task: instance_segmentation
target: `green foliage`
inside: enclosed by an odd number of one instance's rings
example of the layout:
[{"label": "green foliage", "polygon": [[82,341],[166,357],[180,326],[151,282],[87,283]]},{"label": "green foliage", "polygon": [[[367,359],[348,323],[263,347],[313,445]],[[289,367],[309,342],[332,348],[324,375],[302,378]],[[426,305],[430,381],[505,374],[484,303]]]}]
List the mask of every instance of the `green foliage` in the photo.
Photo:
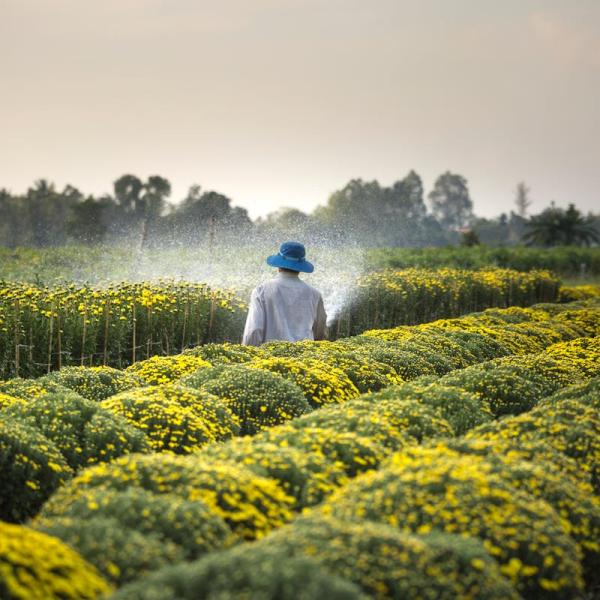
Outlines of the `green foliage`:
[{"label": "green foliage", "polygon": [[109,367],[66,367],[58,371],[53,372],[37,379],[37,383],[47,388],[50,384],[56,384],[72,390],[85,398],[89,400],[101,401],[110,396],[126,390],[141,386],[144,382],[128,372]]},{"label": "green foliage", "polygon": [[[387,400],[391,406],[393,400],[401,407],[411,407],[418,403],[430,408],[432,413],[427,423],[429,430],[421,426],[421,431],[408,428],[407,432],[420,441],[425,438],[453,434],[462,435],[467,431],[481,424],[492,420],[493,415],[486,401],[477,394],[459,388],[436,383],[427,384],[417,381],[388,388],[371,397],[367,396],[364,399],[379,404],[380,400]],[[435,412],[451,426],[445,430],[438,425],[431,430],[432,424],[436,423]]]},{"label": "green foliage", "polygon": [[308,517],[300,518],[255,544],[240,548],[233,552],[260,555],[266,551],[278,551],[284,561],[299,556],[312,556],[330,572],[356,584],[371,598],[432,598],[453,600],[457,598],[468,598],[473,594],[482,599],[515,599],[519,596],[501,575],[496,564],[478,541],[473,539],[463,540],[458,536],[440,535],[423,538],[403,533],[392,527],[368,521],[356,522],[341,521],[327,516],[318,514]]},{"label": "green foliage", "polygon": [[104,577],[114,585],[119,586],[155,571],[166,565],[175,563],[184,559],[184,554],[181,548],[170,541],[162,539],[153,533],[143,534],[134,529],[122,526],[117,519],[100,516],[94,516],[84,520],[78,520],[61,518],[53,520],[49,525],[41,527],[41,531],[63,541],[96,567]]},{"label": "green foliage", "polygon": [[330,497],[323,510],[341,519],[371,519],[421,534],[437,530],[480,538],[486,549],[500,564],[501,571],[513,584],[521,595],[532,598],[573,598],[582,592],[583,584],[579,548],[566,532],[559,516],[547,503],[513,487],[510,483],[494,473],[492,465],[444,449],[412,447],[394,455],[385,468],[364,475]]},{"label": "green foliage", "polygon": [[168,493],[155,493],[133,485],[125,489],[119,490],[104,486],[87,488],[77,493],[63,496],[64,503],[51,502],[46,505],[33,523],[36,528],[47,528],[53,526],[54,522],[66,519],[74,522],[85,522],[93,518],[113,519],[117,521],[118,527],[137,531],[145,535],[151,534],[180,547],[186,559],[195,559],[210,551],[230,544],[234,540],[231,531],[222,518],[215,514],[200,500],[191,501],[177,495]]},{"label": "green foliage", "polygon": [[8,418],[3,414],[0,420],[0,482],[0,520],[18,523],[35,514],[47,498],[71,476],[72,472],[58,448],[37,429],[29,424]]},{"label": "green foliage", "polygon": [[22,421],[37,429],[58,448],[71,468],[76,470],[84,466],[100,462],[107,462],[128,452],[146,452],[150,449],[144,433],[129,425],[126,420],[102,409],[97,403],[83,398],[72,391],[65,394],[49,394],[31,401],[25,406],[15,405],[7,408],[2,412],[6,418]]},{"label": "green foliage", "polygon": [[440,384],[444,386],[456,387],[478,395],[489,407],[495,417],[510,414],[520,414],[529,410],[542,398],[557,388],[547,379],[517,364],[504,364],[500,361],[490,361],[451,373],[440,379]]},{"label": "green foliage", "polygon": [[548,502],[564,520],[565,528],[573,539],[577,542],[583,554],[584,575],[588,586],[592,587],[600,581],[599,569],[600,565],[600,504],[594,496],[591,485],[566,476],[562,473],[550,470],[547,465],[539,464],[537,458],[532,456],[528,462],[518,455],[510,456],[492,453],[492,448],[479,445],[475,442],[451,440],[445,443],[438,443],[435,447],[441,449],[451,449],[473,457],[477,460],[484,460],[492,465],[491,472],[497,474],[516,488],[523,490],[532,496]]},{"label": "green foliage", "polygon": [[242,466],[229,463],[203,460],[197,456],[178,456],[166,453],[147,455],[129,455],[116,460],[111,463],[88,468],[57,492],[45,506],[43,515],[61,515],[65,508],[88,489],[100,486],[122,492],[133,485],[157,494],[172,494],[192,502],[199,501],[208,507],[210,512],[223,519],[238,536],[250,539],[262,536],[272,528],[281,525],[291,517],[290,507],[295,503],[273,480],[258,476]]},{"label": "green foliage", "polygon": [[293,383],[274,373],[251,368],[243,365],[222,365],[217,367],[202,369],[180,381],[183,385],[197,389],[201,389],[222,399],[233,413],[239,418],[241,435],[254,434],[262,429],[276,425],[310,411],[310,407],[299,387]]},{"label": "green foliage", "polygon": [[345,373],[339,369],[334,368],[323,360],[317,360],[309,358],[299,359],[276,357],[257,359],[251,362],[248,366],[276,373],[296,384],[303,392],[306,399],[313,408],[332,403],[342,403],[359,395],[359,391]]},{"label": "green foliage", "polygon": [[600,420],[597,409],[577,400],[564,400],[551,406],[543,405],[523,414],[480,426],[467,434],[468,438],[495,441],[499,439],[518,441],[519,444],[531,441],[544,441],[559,452],[575,460],[583,474],[589,475],[596,493],[600,493]]},{"label": "green foliage", "polygon": [[185,350],[184,354],[190,354],[201,358],[209,362],[214,366],[222,364],[231,364],[244,363],[263,356],[262,348],[251,346],[244,346],[239,344],[227,343],[218,344],[210,343]]},{"label": "green foliage", "polygon": [[290,446],[297,448],[307,453],[323,454],[331,463],[342,465],[347,475],[353,477],[362,472],[376,468],[384,458],[386,454],[384,447],[374,440],[368,437],[364,437],[353,432],[339,431],[334,429],[317,427],[307,427],[297,428],[292,425],[287,425],[267,430],[259,435],[257,439],[285,447]]},{"label": "green foliage", "polygon": [[279,551],[266,549],[256,553],[245,551],[244,546],[229,551],[213,554],[195,563],[185,563],[164,569],[138,582],[123,587],[113,596],[113,600],[161,600],[166,597],[182,600],[215,600],[229,598],[260,600],[313,600],[318,597],[330,600],[366,600],[366,596],[362,594],[357,586],[326,571],[315,558],[309,557],[286,558]]},{"label": "green foliage", "polygon": [[[203,457],[220,461],[227,461],[242,465],[262,477],[268,477],[276,481],[287,494],[295,499],[294,510],[300,510],[306,507],[315,505],[348,480],[343,462],[333,460],[314,447],[311,451],[291,445],[285,445],[258,438],[239,438],[225,444],[213,444],[203,449]],[[291,422],[297,423],[298,419]]]}]

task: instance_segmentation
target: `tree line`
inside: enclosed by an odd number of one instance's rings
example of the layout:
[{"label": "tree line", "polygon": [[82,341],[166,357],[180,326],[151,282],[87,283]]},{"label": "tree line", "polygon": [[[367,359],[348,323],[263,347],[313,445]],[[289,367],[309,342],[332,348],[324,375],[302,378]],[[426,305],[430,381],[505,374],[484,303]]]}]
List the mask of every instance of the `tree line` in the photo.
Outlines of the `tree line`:
[{"label": "tree line", "polygon": [[404,177],[386,187],[376,181],[352,180],[331,195],[326,204],[309,213],[293,208],[284,208],[252,222],[245,208],[233,206],[230,198],[215,191],[206,191],[196,184],[191,186],[185,198],[177,203],[171,202],[171,184],[166,178],[156,175],[143,179],[127,173],[113,181],[113,193],[98,197],[87,195],[69,184],[60,190],[46,179],[37,180],[23,195],[15,195],[5,188],[0,188],[0,245],[14,248],[20,246],[47,247],[78,243],[91,244],[126,242],[144,246],[211,243],[259,237],[276,240],[300,234],[309,239],[320,239],[373,246],[441,246],[455,243],[499,245],[528,244],[546,246],[562,244],[587,245],[600,243],[600,217],[592,214],[585,216],[572,204],[565,210],[552,204],[538,215],[529,215],[529,187],[520,182],[515,190],[514,209],[493,219],[480,218],[475,215],[467,181],[463,176],[448,171],[437,178],[432,190],[426,195],[421,177],[413,170]]}]

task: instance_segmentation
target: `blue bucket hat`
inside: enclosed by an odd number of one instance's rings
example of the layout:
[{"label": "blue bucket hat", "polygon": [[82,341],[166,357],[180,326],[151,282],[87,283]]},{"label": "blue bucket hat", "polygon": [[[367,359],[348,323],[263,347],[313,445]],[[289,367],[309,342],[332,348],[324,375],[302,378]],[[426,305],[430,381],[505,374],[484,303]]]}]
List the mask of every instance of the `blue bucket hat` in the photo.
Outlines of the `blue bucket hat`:
[{"label": "blue bucket hat", "polygon": [[288,269],[299,272],[311,273],[315,270],[313,264],[305,260],[305,249],[304,245],[298,242],[289,241],[283,243],[280,247],[278,254],[269,256],[266,261],[269,266]]}]

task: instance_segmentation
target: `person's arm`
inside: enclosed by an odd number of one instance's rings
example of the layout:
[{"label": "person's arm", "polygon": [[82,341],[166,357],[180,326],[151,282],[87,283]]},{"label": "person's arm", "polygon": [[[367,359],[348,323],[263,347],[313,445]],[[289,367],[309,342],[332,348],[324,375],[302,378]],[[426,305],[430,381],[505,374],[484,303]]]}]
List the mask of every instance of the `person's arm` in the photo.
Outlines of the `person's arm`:
[{"label": "person's arm", "polygon": [[317,306],[316,317],[313,326],[313,335],[315,340],[324,340],[326,337],[326,324],[327,316],[324,307],[322,296],[320,296],[318,302]]},{"label": "person's arm", "polygon": [[264,341],[265,335],[265,311],[261,296],[256,289],[252,292],[249,309],[242,340],[242,345],[260,346]]}]

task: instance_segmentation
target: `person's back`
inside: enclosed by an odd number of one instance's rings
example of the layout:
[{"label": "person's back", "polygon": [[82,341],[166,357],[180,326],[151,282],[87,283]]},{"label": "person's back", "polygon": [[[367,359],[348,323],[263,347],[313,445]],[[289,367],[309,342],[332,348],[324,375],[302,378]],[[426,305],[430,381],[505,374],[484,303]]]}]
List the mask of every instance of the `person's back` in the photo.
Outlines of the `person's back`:
[{"label": "person's back", "polygon": [[278,340],[291,341],[321,339],[325,338],[326,318],[322,296],[317,290],[300,279],[299,272],[312,272],[313,266],[304,259],[304,247],[299,243],[289,242],[281,245],[280,253],[266,259],[269,265],[279,267],[279,273],[274,279],[260,285],[253,290],[242,343],[248,345],[259,345],[265,342]]}]

